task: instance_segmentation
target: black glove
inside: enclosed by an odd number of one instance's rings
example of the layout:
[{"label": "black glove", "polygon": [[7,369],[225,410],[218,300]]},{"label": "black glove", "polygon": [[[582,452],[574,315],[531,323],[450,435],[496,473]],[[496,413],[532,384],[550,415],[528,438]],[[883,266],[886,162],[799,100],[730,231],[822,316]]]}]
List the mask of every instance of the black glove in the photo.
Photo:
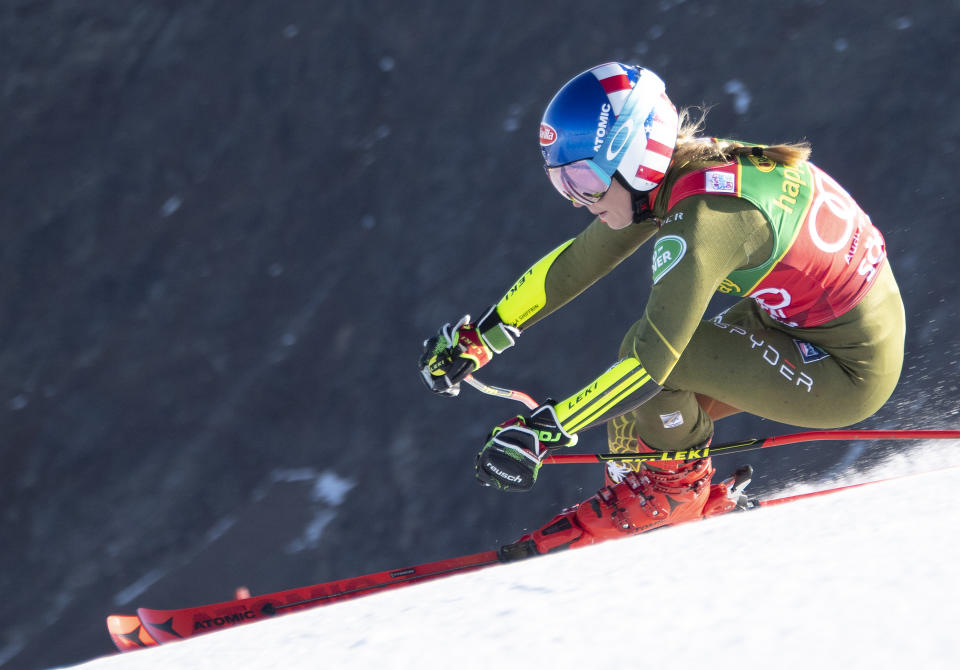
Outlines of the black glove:
[{"label": "black glove", "polygon": [[516,416],[495,427],[476,458],[476,477],[484,486],[492,486],[504,491],[528,491],[535,484],[543,459],[552,448],[575,446],[578,435],[568,433],[559,425],[553,405],[548,403],[537,408],[528,416]]},{"label": "black glove", "polygon": [[489,362],[495,353],[500,353],[514,344],[516,338],[521,333],[518,328],[504,324],[497,314],[495,307],[491,307],[476,325],[471,322],[469,313],[452,327],[447,322],[437,334],[424,342],[424,351],[418,363],[422,379],[430,390],[444,395],[455,396],[459,393],[459,384],[466,376]]}]

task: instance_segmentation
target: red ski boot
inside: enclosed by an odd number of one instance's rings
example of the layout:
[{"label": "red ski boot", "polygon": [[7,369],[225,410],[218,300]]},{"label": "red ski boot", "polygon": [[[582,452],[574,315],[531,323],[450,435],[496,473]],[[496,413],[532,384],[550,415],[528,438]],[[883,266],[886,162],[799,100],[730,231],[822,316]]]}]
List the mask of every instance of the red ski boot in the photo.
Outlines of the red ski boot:
[{"label": "red ski boot", "polygon": [[732,511],[736,509],[742,510],[747,509],[747,497],[742,491],[751,481],[753,470],[750,465],[744,465],[737,470],[728,478],[722,482],[711,485],[709,496],[703,510],[702,516],[705,518]]},{"label": "red ski boot", "polygon": [[714,471],[709,458],[689,462],[675,461],[657,463],[675,465],[675,469],[656,470],[646,467],[639,473],[628,473],[620,483],[603,488],[595,495],[580,504],[565,510],[540,529],[500,549],[501,560],[508,561],[571,547],[580,547],[619,537],[641,533],[666,525],[671,525],[701,518],[711,489],[709,483]]}]

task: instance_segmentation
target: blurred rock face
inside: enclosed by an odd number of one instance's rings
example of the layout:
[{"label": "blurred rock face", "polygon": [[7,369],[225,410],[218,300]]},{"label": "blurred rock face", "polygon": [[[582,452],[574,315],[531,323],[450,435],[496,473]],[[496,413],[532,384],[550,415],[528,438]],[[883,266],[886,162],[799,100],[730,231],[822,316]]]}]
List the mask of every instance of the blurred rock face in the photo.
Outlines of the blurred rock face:
[{"label": "blurred rock face", "polygon": [[[721,3],[711,2],[607,3],[602,16],[585,15],[582,3],[552,3],[549,9],[499,1],[465,8],[440,2],[135,3],[15,0],[0,10],[3,177],[0,181],[0,407],[2,516],[0,659],[5,668],[31,668],[78,661],[111,649],[102,622],[108,612],[224,600],[241,584],[260,592],[489,548],[589,494],[601,481],[593,469],[550,472],[528,497],[501,497],[472,484],[472,458],[488,428],[520,407],[466,392],[456,402],[430,397],[413,369],[421,341],[446,321],[485,309],[534,261],[589,222],[555,195],[543,174],[534,139],[543,107],[566,80],[595,63],[615,59],[642,63],[662,75],[676,104],[712,104],[708,132],[762,142],[809,138],[817,161],[858,199],[884,233],[913,326],[902,387],[872,424],[908,427],[947,425],[956,411],[955,212],[959,203],[950,166],[960,144],[957,74],[941,65],[955,60],[960,11],[954,2],[871,3],[869,9],[818,1]],[[649,284],[648,251],[643,249],[597,287],[526,335],[484,378],[544,397],[568,392],[609,364],[626,329],[641,313]],[[760,486],[823,474],[842,462],[846,452],[811,446],[752,459]],[[721,426],[724,439],[778,431],[779,426],[738,417]],[[583,447],[603,450],[600,430]]]}]

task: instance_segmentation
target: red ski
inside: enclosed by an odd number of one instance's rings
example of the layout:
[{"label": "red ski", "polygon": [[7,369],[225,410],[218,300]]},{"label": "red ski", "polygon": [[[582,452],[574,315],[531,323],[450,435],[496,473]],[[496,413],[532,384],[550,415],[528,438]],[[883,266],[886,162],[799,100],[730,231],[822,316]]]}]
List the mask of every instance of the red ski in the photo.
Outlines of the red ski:
[{"label": "red ski", "polygon": [[[290,612],[325,605],[368,594],[450,575],[464,573],[498,563],[498,555],[495,550],[481,553],[444,560],[268,594],[214,604],[173,610],[138,609],[139,620],[148,634],[159,644],[182,639],[199,634],[273,617]],[[135,647],[126,646],[121,652]]]},{"label": "red ski", "polygon": [[107,628],[112,640],[120,651],[129,651],[145,647],[158,645],[144,627],[137,615],[112,615],[107,618]]},{"label": "red ski", "polygon": [[[108,629],[119,650],[125,651],[168,642],[281,615],[289,612],[317,607],[402,586],[481,569],[501,562],[497,550],[475,554],[278,592],[208,605],[168,610],[140,608],[137,616],[113,615],[107,618]],[[905,477],[911,475],[901,475],[889,478],[789,496],[750,501],[747,510],[790,502]]]}]

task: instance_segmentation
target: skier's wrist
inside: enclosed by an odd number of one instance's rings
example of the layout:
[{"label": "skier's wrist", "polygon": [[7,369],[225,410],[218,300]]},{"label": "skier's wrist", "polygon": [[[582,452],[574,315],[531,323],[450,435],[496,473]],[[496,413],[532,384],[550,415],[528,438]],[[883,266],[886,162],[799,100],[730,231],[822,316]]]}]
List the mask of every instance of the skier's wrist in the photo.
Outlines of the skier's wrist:
[{"label": "skier's wrist", "polygon": [[518,415],[501,423],[492,430],[484,446],[478,454],[475,466],[477,479],[485,486],[492,486],[503,491],[525,491],[531,489],[536,482],[542,462],[552,448],[576,446],[578,436],[565,431],[559,424],[552,404],[548,402],[534,409],[530,415]]},{"label": "skier's wrist", "polygon": [[476,329],[483,341],[493,353],[498,354],[513,346],[522,332],[520,328],[504,322],[497,310],[497,305],[490,306],[476,324]]}]

